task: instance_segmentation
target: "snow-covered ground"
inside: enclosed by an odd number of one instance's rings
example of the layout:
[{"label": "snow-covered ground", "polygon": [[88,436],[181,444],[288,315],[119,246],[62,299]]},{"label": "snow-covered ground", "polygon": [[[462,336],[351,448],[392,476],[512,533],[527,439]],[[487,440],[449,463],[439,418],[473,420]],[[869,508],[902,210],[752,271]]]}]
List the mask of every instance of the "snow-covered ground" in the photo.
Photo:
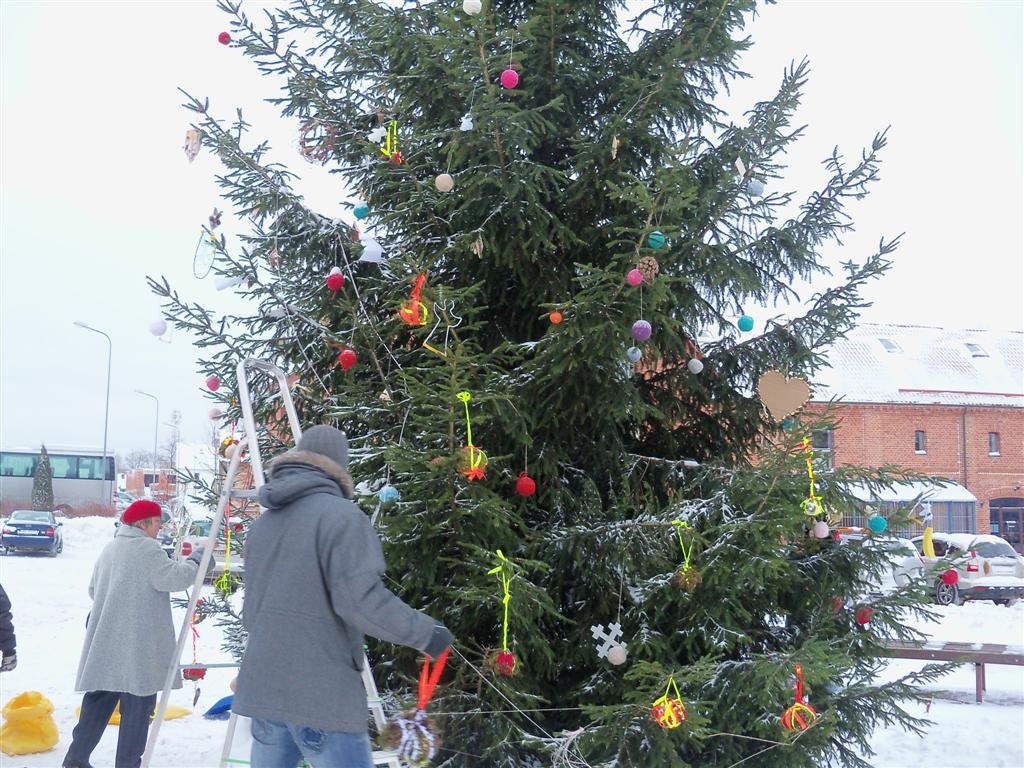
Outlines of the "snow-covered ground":
[{"label": "snow-covered ground", "polygon": [[[44,556],[0,556],[0,580],[11,598],[18,641],[18,668],[0,676],[0,704],[26,690],[39,690],[53,702],[61,741],[51,752],[21,756],[0,755],[2,768],[53,768],[59,765],[69,743],[81,695],[72,691],[90,601],[86,589],[95,558],[114,532],[110,518],[69,519],[64,525],[65,549],[55,560]],[[935,686],[935,695],[928,708],[909,705],[910,712],[928,717],[934,723],[923,738],[894,728],[877,731],[873,739],[876,768],[1021,768],[1024,764],[1024,667],[988,665],[986,703],[974,704],[974,667],[960,666]],[[226,721],[204,719],[201,714],[228,692],[233,669],[209,670],[196,707],[191,706],[195,690],[191,682],[172,694],[171,703],[190,709],[194,713],[163,723],[151,765],[166,768],[213,768],[218,765],[226,730]],[[988,602],[936,609],[943,618],[926,629],[935,639],[1024,645],[1024,603],[1007,609]],[[220,649],[220,631],[207,622],[199,623],[196,658],[205,664],[230,660]],[[92,763],[99,768],[113,764],[117,728],[111,726],[93,754]],[[243,720],[234,741],[233,758],[246,759],[249,741],[247,723]],[[924,662],[893,661],[886,673],[895,676]],[[193,660],[191,642],[182,656],[186,662]],[[176,621],[180,627],[183,611],[177,611]]]}]

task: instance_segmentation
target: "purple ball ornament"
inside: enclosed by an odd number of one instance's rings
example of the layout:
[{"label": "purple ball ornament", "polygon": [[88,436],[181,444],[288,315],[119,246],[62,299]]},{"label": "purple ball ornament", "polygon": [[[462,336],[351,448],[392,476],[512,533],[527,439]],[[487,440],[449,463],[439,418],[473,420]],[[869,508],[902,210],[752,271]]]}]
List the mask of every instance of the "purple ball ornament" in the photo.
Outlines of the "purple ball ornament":
[{"label": "purple ball ornament", "polygon": [[166,333],[167,329],[167,324],[165,320],[159,319],[149,324],[149,330],[152,335],[160,337]]},{"label": "purple ball ornament", "polygon": [[502,71],[500,78],[500,82],[503,88],[508,89],[513,89],[517,87],[519,83],[519,74],[513,69],[509,68]]},{"label": "purple ball ornament", "polygon": [[652,334],[652,325],[647,321],[642,319],[637,321],[632,326],[631,331],[635,340],[642,342],[648,340]]},{"label": "purple ball ornament", "polygon": [[629,271],[626,277],[627,281],[630,286],[639,286],[644,280],[644,275],[639,269],[635,268]]}]

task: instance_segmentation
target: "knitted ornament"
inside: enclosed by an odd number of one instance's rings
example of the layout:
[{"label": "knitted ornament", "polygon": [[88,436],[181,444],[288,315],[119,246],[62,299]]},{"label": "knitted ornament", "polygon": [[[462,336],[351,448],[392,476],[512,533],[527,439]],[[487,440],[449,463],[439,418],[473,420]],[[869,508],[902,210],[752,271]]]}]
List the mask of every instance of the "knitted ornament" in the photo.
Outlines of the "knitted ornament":
[{"label": "knitted ornament", "polygon": [[[674,677],[670,677],[665,693],[653,702],[651,708],[652,717],[662,728],[673,729],[680,726],[686,717],[686,710],[681,700]],[[669,696],[672,692],[675,696]]]},{"label": "knitted ornament", "polygon": [[431,670],[431,660],[428,655],[423,662],[419,682],[417,708],[406,712],[389,722],[382,733],[382,737],[389,748],[397,752],[399,759],[413,768],[425,768],[436,754],[438,746],[438,738],[435,723],[425,714],[425,709],[433,694],[448,657],[450,649],[444,650]]},{"label": "knitted ornament", "polygon": [[804,702],[803,686],[805,679],[801,665],[797,664],[794,669],[796,678],[795,687],[795,703],[786,709],[781,718],[781,725],[786,731],[805,730],[817,719],[817,713],[810,705]]},{"label": "knitted ornament", "polygon": [[515,675],[518,670],[518,663],[513,653],[505,648],[494,652],[485,660],[485,666],[492,671],[500,675],[507,677],[511,677]]},{"label": "knitted ornament", "polygon": [[678,568],[673,575],[671,581],[672,586],[680,590],[684,590],[691,593],[694,592],[701,582],[702,578],[699,571],[689,565],[685,565]]}]

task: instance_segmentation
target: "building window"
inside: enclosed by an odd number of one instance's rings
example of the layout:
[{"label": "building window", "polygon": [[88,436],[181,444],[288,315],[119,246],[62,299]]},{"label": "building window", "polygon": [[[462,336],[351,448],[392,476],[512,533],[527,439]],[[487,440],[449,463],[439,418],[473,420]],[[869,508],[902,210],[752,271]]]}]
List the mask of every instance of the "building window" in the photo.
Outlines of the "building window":
[{"label": "building window", "polygon": [[999,434],[998,432],[989,432],[988,437],[989,455],[994,456],[1000,455]]},{"label": "building window", "polygon": [[922,454],[926,453],[926,434],[924,430],[915,431],[914,445],[915,453]]},{"label": "building window", "polygon": [[979,344],[967,342],[965,345],[971,356],[976,358],[987,357],[989,356],[985,349]]},{"label": "building window", "polygon": [[817,453],[824,453],[833,451],[833,432],[830,428],[812,431],[812,448]]},{"label": "building window", "polygon": [[879,336],[879,340],[885,350],[890,353],[898,353],[902,351],[901,347],[894,341],[890,339]]}]

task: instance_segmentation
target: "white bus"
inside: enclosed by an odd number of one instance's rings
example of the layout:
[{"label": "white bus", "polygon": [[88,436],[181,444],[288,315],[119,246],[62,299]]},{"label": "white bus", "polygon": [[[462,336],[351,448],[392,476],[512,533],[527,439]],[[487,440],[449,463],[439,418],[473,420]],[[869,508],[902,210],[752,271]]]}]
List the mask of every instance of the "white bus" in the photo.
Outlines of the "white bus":
[{"label": "white bus", "polygon": [[[47,448],[48,454],[53,473],[54,508],[70,515],[109,515],[114,513],[114,495],[116,491],[115,461],[111,454],[105,460],[101,451],[75,449]],[[6,449],[0,449],[0,512],[5,516],[15,509],[31,509],[33,481],[40,451],[31,449]]]}]

